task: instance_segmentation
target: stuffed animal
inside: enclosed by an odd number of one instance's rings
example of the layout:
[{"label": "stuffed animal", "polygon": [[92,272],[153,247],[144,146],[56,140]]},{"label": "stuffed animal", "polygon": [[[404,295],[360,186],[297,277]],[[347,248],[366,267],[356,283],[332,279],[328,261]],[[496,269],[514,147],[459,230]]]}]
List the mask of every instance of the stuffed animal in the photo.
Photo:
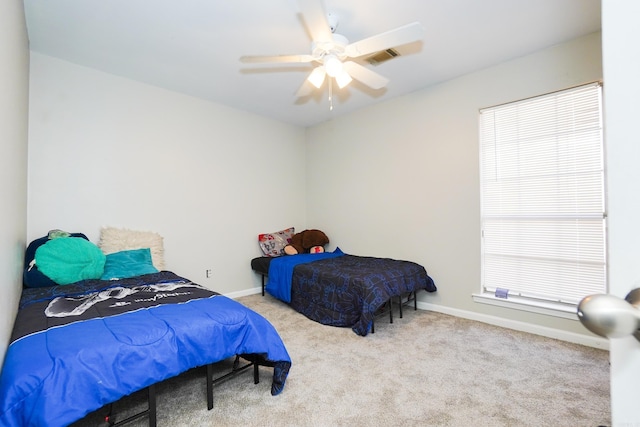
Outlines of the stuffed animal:
[{"label": "stuffed animal", "polygon": [[324,252],[324,245],[328,244],[329,240],[325,233],[316,229],[308,229],[293,235],[289,244],[284,248],[284,252],[288,255],[292,255],[306,253],[320,253]]}]

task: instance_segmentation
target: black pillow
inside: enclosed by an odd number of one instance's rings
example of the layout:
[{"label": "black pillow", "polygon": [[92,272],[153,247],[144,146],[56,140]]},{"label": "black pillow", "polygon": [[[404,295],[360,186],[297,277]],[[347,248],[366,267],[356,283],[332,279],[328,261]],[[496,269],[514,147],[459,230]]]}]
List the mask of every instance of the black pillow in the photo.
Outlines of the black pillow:
[{"label": "black pillow", "polygon": [[266,256],[261,256],[263,257],[258,257],[251,260],[251,268],[255,271],[263,275],[268,276],[269,268],[271,261],[275,258]]}]

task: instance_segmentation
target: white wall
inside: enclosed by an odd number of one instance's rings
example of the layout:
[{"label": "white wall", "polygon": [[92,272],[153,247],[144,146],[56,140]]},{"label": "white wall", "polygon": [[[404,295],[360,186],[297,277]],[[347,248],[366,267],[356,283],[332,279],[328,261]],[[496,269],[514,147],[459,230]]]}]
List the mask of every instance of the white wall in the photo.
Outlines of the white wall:
[{"label": "white wall", "polygon": [[[84,233],[97,244],[101,225],[159,232],[164,237],[166,268],[222,293],[244,290],[259,286],[258,277],[250,270],[249,259],[261,255],[257,241],[257,233],[275,231],[291,226],[305,227],[304,183],[305,157],[304,130],[243,112],[104,73],[32,52],[29,127],[29,202],[27,238],[33,240],[55,228]],[[213,269],[212,278],[205,278],[205,269]]]},{"label": "white wall", "polygon": [[[640,51],[628,43],[632,40],[640,40],[640,29],[637,24],[637,18],[640,14],[640,3],[635,0],[603,1],[603,60],[605,83],[605,122],[606,154],[608,169],[607,189],[608,193],[609,261],[610,293],[623,299],[633,288],[640,288],[640,246],[638,241],[640,234],[640,130],[638,126],[640,107],[637,101],[640,97]],[[611,374],[612,426],[640,426],[640,413],[638,409],[638,397],[640,393],[640,343],[632,337],[611,339]]]},{"label": "white wall", "polygon": [[0,138],[0,219],[0,291],[2,295],[0,302],[0,364],[4,359],[6,350],[12,330],[21,289],[26,227],[27,155],[28,84],[29,58],[28,42],[22,0],[5,0],[0,3],[0,71]]},{"label": "white wall", "polygon": [[473,302],[471,295],[480,291],[480,222],[478,112],[480,108],[541,94],[602,78],[600,33],[597,33],[446,82],[319,125],[307,130],[308,158],[308,223],[327,232],[333,243],[347,253],[381,256],[412,260],[423,264],[439,286],[436,294],[422,293],[418,298],[424,302],[446,307],[446,311],[490,316],[583,334],[589,334],[577,321],[523,312]]}]

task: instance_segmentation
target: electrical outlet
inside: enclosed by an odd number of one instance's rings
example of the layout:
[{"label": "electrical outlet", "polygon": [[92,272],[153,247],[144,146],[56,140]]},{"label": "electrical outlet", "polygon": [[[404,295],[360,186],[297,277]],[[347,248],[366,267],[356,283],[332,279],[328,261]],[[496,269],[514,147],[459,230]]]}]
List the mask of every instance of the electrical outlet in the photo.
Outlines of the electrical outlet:
[{"label": "electrical outlet", "polygon": [[212,269],[206,269],[205,272],[206,278],[211,278],[212,274]]}]

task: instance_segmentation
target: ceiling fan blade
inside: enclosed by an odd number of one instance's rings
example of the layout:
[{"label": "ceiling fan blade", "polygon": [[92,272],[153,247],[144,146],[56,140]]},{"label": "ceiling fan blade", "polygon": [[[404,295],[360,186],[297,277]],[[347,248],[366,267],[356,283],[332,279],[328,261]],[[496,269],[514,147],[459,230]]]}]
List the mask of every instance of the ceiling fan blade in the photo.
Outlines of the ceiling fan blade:
[{"label": "ceiling fan blade", "polygon": [[348,57],[357,57],[384,50],[397,46],[417,41],[422,39],[424,34],[424,29],[419,22],[414,22],[379,34],[350,44],[345,47],[345,52]]},{"label": "ceiling fan blade", "polygon": [[314,57],[312,55],[304,54],[299,55],[285,55],[263,56],[244,56],[240,57],[240,61],[246,63],[307,63],[313,61]]},{"label": "ceiling fan blade", "polygon": [[327,15],[324,8],[322,0],[299,0],[297,2],[306,25],[314,42],[333,42],[333,37],[327,19]]},{"label": "ceiling fan blade", "polygon": [[296,93],[296,97],[305,97],[309,95],[313,92],[314,88],[312,84],[310,83],[305,79],[300,87]]},{"label": "ceiling fan blade", "polygon": [[389,80],[385,77],[353,61],[347,61],[343,63],[344,68],[353,79],[357,80],[373,89],[380,89],[384,87],[388,84]]}]

